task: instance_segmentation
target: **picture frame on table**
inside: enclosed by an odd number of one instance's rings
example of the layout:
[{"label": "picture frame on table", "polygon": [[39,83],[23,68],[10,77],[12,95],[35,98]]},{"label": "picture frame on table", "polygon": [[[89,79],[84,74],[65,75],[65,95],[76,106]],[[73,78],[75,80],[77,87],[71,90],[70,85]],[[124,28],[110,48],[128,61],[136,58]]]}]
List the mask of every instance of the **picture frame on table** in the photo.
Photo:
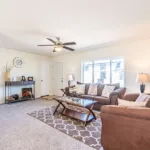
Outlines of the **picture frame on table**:
[{"label": "picture frame on table", "polygon": [[28,77],[28,81],[33,81],[33,77]]}]

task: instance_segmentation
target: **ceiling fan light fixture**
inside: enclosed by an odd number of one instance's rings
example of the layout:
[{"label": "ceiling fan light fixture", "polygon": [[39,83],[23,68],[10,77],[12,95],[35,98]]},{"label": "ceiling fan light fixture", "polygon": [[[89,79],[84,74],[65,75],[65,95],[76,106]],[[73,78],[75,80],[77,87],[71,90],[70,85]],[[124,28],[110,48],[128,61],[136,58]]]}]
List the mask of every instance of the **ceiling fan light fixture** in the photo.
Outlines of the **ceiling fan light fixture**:
[{"label": "ceiling fan light fixture", "polygon": [[54,47],[53,53],[54,52],[56,52]]},{"label": "ceiling fan light fixture", "polygon": [[54,44],[50,44],[38,45],[39,46],[53,46],[54,50],[53,48],[53,52],[59,52],[63,50],[64,49],[71,51],[75,51],[76,50],[67,46],[72,45],[76,45],[76,42],[70,42],[62,43],[60,39],[60,37],[56,37],[56,40],[50,39],[52,38],[48,38],[46,39],[53,43]]},{"label": "ceiling fan light fixture", "polygon": [[57,52],[62,51],[62,47],[61,46],[57,46],[53,49]]}]

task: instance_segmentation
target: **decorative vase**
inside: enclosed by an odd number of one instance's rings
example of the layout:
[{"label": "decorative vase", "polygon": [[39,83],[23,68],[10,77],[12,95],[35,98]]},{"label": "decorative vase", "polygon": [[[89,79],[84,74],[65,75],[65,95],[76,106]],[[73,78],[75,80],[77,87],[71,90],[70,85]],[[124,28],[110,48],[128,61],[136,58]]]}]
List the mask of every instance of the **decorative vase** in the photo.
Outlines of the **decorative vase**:
[{"label": "decorative vase", "polygon": [[4,74],[5,77],[5,81],[10,81],[10,72],[5,72],[5,76]]}]

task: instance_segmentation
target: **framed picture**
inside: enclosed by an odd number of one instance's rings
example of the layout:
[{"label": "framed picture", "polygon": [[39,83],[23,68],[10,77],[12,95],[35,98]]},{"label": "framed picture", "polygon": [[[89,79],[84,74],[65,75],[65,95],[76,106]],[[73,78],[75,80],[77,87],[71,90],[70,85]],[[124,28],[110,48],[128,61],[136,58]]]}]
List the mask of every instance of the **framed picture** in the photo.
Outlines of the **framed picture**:
[{"label": "framed picture", "polygon": [[21,76],[21,81],[26,81],[26,80],[25,76]]},{"label": "framed picture", "polygon": [[33,77],[28,77],[28,81],[33,81]]}]

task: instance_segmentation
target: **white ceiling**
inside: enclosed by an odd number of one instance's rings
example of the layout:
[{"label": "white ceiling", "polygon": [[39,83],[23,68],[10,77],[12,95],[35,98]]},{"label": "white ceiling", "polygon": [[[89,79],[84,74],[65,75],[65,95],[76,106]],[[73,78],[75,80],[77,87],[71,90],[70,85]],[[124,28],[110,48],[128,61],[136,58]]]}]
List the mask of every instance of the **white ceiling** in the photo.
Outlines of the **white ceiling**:
[{"label": "white ceiling", "polygon": [[53,49],[49,47],[37,47],[38,44],[51,44],[46,38],[60,36],[63,42],[69,42],[74,41],[78,44],[72,47],[76,49],[76,51],[83,50],[92,49],[92,47],[103,45],[103,44],[121,40],[132,39],[146,38],[150,37],[150,0],[0,0],[0,48],[17,49],[15,50],[25,51],[52,56],[57,55],[69,52],[65,50],[62,52],[53,53],[52,51]]}]

